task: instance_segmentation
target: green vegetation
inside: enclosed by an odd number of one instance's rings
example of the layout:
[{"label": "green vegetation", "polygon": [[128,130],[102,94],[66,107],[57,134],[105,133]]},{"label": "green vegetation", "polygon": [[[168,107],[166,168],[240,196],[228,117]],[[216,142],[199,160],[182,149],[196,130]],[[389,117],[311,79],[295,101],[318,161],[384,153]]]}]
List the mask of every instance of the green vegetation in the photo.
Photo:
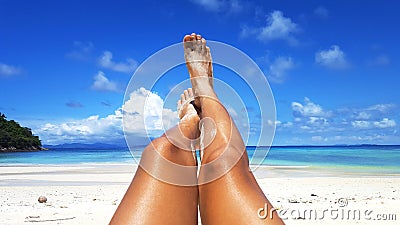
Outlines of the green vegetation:
[{"label": "green vegetation", "polygon": [[8,152],[9,151],[29,151],[42,150],[41,143],[38,136],[34,136],[30,128],[25,127],[21,127],[16,121],[12,120],[8,121],[4,114],[0,113],[0,152],[4,151]]}]

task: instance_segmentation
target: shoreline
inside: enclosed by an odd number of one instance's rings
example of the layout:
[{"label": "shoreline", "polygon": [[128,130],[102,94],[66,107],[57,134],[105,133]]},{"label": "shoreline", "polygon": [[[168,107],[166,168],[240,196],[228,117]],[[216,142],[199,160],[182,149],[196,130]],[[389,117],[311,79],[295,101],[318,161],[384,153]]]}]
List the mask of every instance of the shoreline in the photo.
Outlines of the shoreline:
[{"label": "shoreline", "polygon": [[[316,166],[292,165],[250,165],[251,170],[257,178],[270,177],[286,177],[278,174],[280,173],[289,177],[364,177],[387,177],[400,178],[400,169],[398,174],[397,172],[389,172],[395,167],[386,167],[386,168],[371,166],[360,166],[356,167],[352,166],[324,166],[320,165]],[[102,168],[108,170],[117,170],[131,167],[136,169],[139,163],[134,160],[130,160],[125,162],[84,162],[80,163],[50,164],[34,164],[22,163],[0,164],[0,175],[5,172],[6,168],[15,168],[19,171],[28,170],[37,170],[34,168]],[[119,169],[115,169],[114,167],[119,168]]]}]

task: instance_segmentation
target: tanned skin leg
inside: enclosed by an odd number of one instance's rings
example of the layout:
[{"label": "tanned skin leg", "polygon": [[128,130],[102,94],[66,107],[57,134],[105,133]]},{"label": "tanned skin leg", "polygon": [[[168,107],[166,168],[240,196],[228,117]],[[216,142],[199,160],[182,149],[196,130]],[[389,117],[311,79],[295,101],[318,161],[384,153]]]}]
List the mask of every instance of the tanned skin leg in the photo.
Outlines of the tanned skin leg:
[{"label": "tanned skin leg", "polygon": [[186,62],[190,76],[193,90],[196,97],[196,106],[201,109],[200,117],[202,120],[206,118],[214,123],[200,122],[201,135],[204,148],[201,149],[202,153],[202,161],[199,176],[199,205],[202,223],[204,225],[220,225],[275,224],[284,224],[275,211],[270,218],[270,214],[264,221],[258,217],[258,209],[263,208],[266,203],[270,210],[272,206],[259,186],[255,178],[249,168],[248,158],[242,138],[225,107],[222,105],[213,89],[212,76],[212,66],[210,50],[206,45],[206,41],[199,35],[193,34],[184,36],[184,50]]},{"label": "tanned skin leg", "polygon": [[[126,225],[130,224],[151,225],[160,224],[183,225],[197,225],[198,211],[197,163],[190,146],[190,139],[196,139],[199,135],[199,130],[198,128],[199,118],[193,106],[190,102],[193,97],[193,93],[191,89],[187,89],[181,96],[181,98],[178,102],[178,109],[180,121],[178,126],[168,131],[162,136],[154,140],[144,149],[140,164],[132,181],[126,193],[114,215],[110,223],[112,225]],[[185,145],[184,149],[180,148]]]}]

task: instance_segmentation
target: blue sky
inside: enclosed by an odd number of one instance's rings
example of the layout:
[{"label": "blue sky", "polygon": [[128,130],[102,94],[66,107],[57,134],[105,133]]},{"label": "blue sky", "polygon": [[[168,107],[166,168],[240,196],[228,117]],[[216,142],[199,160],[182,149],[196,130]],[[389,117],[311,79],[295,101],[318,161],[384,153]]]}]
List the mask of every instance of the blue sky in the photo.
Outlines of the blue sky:
[{"label": "blue sky", "polygon": [[[197,32],[211,40],[227,43],[241,50],[253,59],[264,73],[268,80],[275,98],[277,120],[274,145],[339,144],[400,144],[400,96],[399,87],[400,55],[399,4],[395,1],[300,1],[244,1],[240,0],[162,1],[100,1],[0,0],[0,111],[25,126],[30,126],[46,145],[68,142],[98,142],[119,143],[123,141],[121,117],[123,113],[124,93],[133,73],[143,61],[161,49],[181,41],[186,33]],[[171,88],[180,79],[160,81],[151,94],[155,108],[165,102],[165,107],[161,109],[168,124],[176,123],[176,110],[166,97]],[[244,94],[246,89],[234,84],[252,120],[257,121],[258,114],[256,102]],[[137,90],[131,97],[139,101],[150,90]],[[145,141],[142,127],[132,127],[138,136],[137,142]],[[231,110],[240,127],[242,113],[232,105]],[[176,68],[175,74],[187,72],[183,68]],[[228,73],[221,68],[216,76]],[[258,125],[250,135],[258,132]]]}]

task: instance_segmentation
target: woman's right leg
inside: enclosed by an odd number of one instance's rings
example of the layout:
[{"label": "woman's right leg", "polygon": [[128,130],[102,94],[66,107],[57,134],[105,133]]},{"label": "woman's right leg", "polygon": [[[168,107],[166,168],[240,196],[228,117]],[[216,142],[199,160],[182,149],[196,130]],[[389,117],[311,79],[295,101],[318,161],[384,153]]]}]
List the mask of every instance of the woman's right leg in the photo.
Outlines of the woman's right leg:
[{"label": "woman's right leg", "polygon": [[270,210],[272,207],[249,169],[247,153],[241,136],[225,107],[221,104],[213,88],[211,78],[212,80],[211,56],[208,48],[205,44],[205,40],[198,35],[193,34],[185,36],[184,40],[185,56],[187,65],[190,75],[193,89],[198,99],[196,103],[201,109],[200,118],[203,120],[202,127],[203,144],[207,145],[202,151],[202,164],[199,176],[199,206],[203,225],[216,224],[253,224],[284,224],[278,216],[276,212],[269,216],[264,220],[259,218],[257,211],[267,205]]}]

